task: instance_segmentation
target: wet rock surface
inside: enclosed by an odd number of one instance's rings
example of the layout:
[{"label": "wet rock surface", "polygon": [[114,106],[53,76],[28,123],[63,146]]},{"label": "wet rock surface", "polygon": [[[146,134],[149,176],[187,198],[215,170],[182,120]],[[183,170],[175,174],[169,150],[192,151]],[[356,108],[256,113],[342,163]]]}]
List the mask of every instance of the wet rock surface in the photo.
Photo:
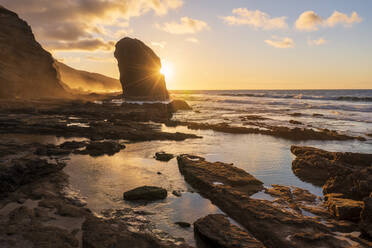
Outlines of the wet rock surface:
[{"label": "wet rock surface", "polygon": [[124,193],[123,196],[124,200],[133,201],[140,201],[138,200],[147,201],[153,201],[165,199],[167,196],[167,190],[159,187],[153,186],[143,186],[131,190]]},{"label": "wet rock surface", "polygon": [[325,194],[334,193],[341,193],[347,198],[357,200],[361,200],[369,195],[372,190],[372,161],[372,154],[365,154],[345,152],[331,152],[311,147],[307,147],[291,146],[291,152],[297,157],[292,163],[292,169],[295,174],[302,179],[318,185],[323,185],[323,191]]},{"label": "wet rock surface", "polygon": [[[254,191],[238,187],[232,187],[225,181],[226,185],[216,185],[212,186],[210,182],[216,181],[220,181],[224,182],[222,178],[215,177],[215,179],[201,176],[197,168],[219,166],[218,163],[210,163],[199,157],[184,155],[177,157],[179,166],[181,173],[185,176],[185,180],[205,197],[209,199],[223,211],[247,229],[254,237],[260,241],[267,247],[350,247],[351,243],[344,239],[338,239],[329,226],[322,223],[315,218],[308,217],[291,209],[289,210],[279,204],[265,200],[253,199],[250,196]],[[259,191],[258,183],[254,184],[255,192]],[[225,168],[232,168],[227,166],[225,163]]]},{"label": "wet rock surface", "polygon": [[159,100],[163,101],[168,99],[169,97],[165,82],[164,75],[160,74],[161,64],[160,58],[154,53],[152,49],[145,45],[142,41],[126,37],[117,42],[114,55],[117,60],[120,73],[120,80],[122,85],[124,97],[127,99],[140,100]]},{"label": "wet rock surface", "polygon": [[111,156],[119,152],[126,147],[124,144],[117,143],[115,142],[104,141],[102,142],[92,142],[87,145],[85,149],[85,150],[80,151],[80,154],[88,154],[91,156],[101,156],[106,154]]},{"label": "wet rock surface", "polygon": [[205,217],[198,219],[194,224],[194,230],[196,235],[204,242],[210,247],[238,248],[264,248],[265,246],[251,235],[237,226],[230,224],[229,220],[223,215],[219,214],[209,215]]},{"label": "wet rock surface", "polygon": [[364,198],[364,209],[362,210],[361,217],[361,221],[360,226],[364,235],[367,236],[372,242],[372,192],[369,197]]},{"label": "wet rock surface", "polygon": [[365,137],[356,137],[343,134],[336,131],[325,129],[320,129],[316,130],[307,128],[299,128],[297,127],[293,128],[282,126],[274,126],[263,123],[258,121],[254,122],[244,122],[245,125],[255,126],[258,128],[252,127],[232,126],[226,123],[213,124],[182,121],[168,121],[166,124],[170,126],[186,126],[190,129],[195,130],[211,130],[219,132],[234,134],[261,134],[268,135],[289,140],[354,140],[358,140],[365,141]]}]

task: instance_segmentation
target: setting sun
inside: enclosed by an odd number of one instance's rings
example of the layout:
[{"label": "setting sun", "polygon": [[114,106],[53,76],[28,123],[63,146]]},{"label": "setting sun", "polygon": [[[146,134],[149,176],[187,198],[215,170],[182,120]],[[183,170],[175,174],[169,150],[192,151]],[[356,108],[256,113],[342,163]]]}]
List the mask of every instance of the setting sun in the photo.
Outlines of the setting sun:
[{"label": "setting sun", "polygon": [[164,75],[165,79],[167,80],[171,79],[171,78],[173,74],[173,68],[172,64],[168,61],[164,60],[162,60],[162,66],[160,72],[160,73]]}]

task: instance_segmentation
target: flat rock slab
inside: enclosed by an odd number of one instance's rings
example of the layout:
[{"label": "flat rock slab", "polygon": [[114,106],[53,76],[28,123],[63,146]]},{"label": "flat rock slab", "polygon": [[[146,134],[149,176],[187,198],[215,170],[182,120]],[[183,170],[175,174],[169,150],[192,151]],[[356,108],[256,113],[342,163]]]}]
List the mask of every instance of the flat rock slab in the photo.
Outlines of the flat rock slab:
[{"label": "flat rock slab", "polygon": [[143,200],[146,201],[153,201],[165,199],[167,196],[167,190],[159,187],[151,186],[143,186],[131,190],[124,193],[123,196],[124,200],[133,201]]},{"label": "flat rock slab", "polygon": [[185,179],[191,186],[198,190],[200,194],[209,199],[223,211],[247,229],[255,238],[263,243],[266,247],[273,248],[291,248],[295,247],[302,248],[325,247],[350,247],[350,242],[336,238],[333,232],[325,225],[311,218],[288,211],[281,206],[269,201],[250,198],[252,194],[260,191],[263,187],[261,182],[246,172],[229,164],[219,162],[215,163],[211,163],[200,157],[188,155],[182,155],[177,157],[179,168]]},{"label": "flat rock slab", "polygon": [[219,214],[214,214],[198,219],[194,224],[194,231],[197,236],[206,243],[212,247],[235,248],[264,248],[265,246],[259,241],[249,234],[249,233],[234,225],[230,224],[229,220],[223,215]]},{"label": "flat rock slab", "polygon": [[204,158],[191,155],[182,155],[177,157],[179,168],[181,172],[185,177],[186,180],[192,185],[197,185],[197,189],[201,188],[202,190],[206,190],[216,188],[231,188],[238,189],[248,195],[251,195],[263,189],[263,183],[245,171],[230,164],[218,162],[214,163],[207,162]]}]

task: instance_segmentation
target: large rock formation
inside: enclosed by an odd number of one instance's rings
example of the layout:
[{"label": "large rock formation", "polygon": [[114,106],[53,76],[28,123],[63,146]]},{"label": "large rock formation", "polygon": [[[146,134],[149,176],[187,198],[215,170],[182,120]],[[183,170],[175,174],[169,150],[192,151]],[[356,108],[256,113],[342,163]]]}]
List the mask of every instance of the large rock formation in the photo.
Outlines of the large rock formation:
[{"label": "large rock formation", "polygon": [[0,6],[0,98],[40,98],[44,97],[55,98],[59,98],[68,96],[64,88],[59,79],[59,76],[54,66],[54,61],[50,53],[44,50],[41,46],[35,39],[30,27],[26,22],[19,18],[17,14]]},{"label": "large rock formation", "polygon": [[88,72],[87,71],[77,70],[64,64],[60,62],[56,61],[55,64],[58,71],[60,75],[61,81],[65,84],[70,88],[79,92],[97,93],[101,93],[120,92],[122,88],[119,80],[105,76],[101,74]]},{"label": "large rock formation", "polygon": [[147,46],[139,40],[126,37],[120,40],[116,45],[115,56],[118,61],[118,65],[120,73],[120,80],[122,85],[124,97],[133,100],[167,100],[169,97],[165,82],[164,76],[160,73],[161,65],[160,58]]}]

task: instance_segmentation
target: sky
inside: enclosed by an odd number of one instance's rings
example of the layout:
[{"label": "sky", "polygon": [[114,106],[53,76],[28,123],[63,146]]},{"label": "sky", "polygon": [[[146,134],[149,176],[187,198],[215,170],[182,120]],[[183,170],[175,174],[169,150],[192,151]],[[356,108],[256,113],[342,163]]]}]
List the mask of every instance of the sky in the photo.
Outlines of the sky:
[{"label": "sky", "polygon": [[0,4],[16,13],[30,24],[38,41],[59,60],[75,68],[99,73],[119,79],[117,63],[113,55],[116,42],[126,36],[142,40],[156,52],[165,66],[166,78],[168,89],[337,89],[372,89],[372,0],[169,0],[19,0],[0,0]]}]

